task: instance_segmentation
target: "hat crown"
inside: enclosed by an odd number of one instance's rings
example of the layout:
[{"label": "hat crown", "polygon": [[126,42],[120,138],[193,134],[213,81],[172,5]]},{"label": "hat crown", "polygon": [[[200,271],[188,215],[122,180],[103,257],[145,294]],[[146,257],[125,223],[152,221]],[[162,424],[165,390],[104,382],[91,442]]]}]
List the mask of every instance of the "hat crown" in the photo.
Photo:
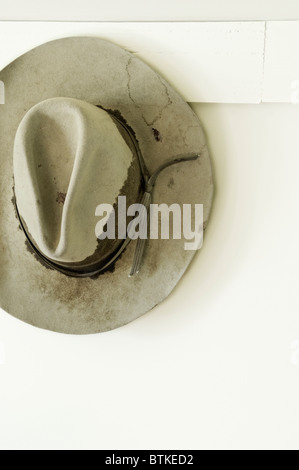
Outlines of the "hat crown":
[{"label": "hat crown", "polygon": [[34,244],[45,257],[59,263],[87,264],[104,260],[119,247],[121,241],[98,240],[95,233],[96,219],[95,214],[97,205],[104,203],[115,207],[119,196],[125,187],[131,202],[138,202],[140,184],[136,184],[136,171],[141,182],[137,156],[124,134],[111,115],[106,111],[86,102],[69,98],[56,98],[39,103],[27,112],[17,131],[14,150],[14,167],[15,189],[18,211],[27,233]]}]

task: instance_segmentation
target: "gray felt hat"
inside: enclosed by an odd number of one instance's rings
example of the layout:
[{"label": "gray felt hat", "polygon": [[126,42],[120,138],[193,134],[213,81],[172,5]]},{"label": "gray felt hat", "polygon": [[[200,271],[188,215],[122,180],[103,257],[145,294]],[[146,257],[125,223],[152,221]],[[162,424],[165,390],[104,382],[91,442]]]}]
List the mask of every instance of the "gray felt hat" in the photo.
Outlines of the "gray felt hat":
[{"label": "gray felt hat", "polygon": [[0,78],[5,88],[5,104],[0,107],[1,140],[0,145],[0,262],[0,306],[15,317],[38,327],[69,334],[90,334],[117,328],[137,318],[157,305],[170,294],[186,270],[197,251],[184,250],[184,239],[164,239],[132,240],[128,236],[112,240],[101,238],[95,234],[96,206],[104,202],[118,212],[119,196],[126,196],[126,205],[142,202],[146,208],[151,204],[203,204],[205,228],[213,200],[213,179],[208,151],[200,122],[189,106],[164,79],[138,58],[118,46],[98,38],[79,37],[62,39],[42,45],[17,59],[0,72]]}]

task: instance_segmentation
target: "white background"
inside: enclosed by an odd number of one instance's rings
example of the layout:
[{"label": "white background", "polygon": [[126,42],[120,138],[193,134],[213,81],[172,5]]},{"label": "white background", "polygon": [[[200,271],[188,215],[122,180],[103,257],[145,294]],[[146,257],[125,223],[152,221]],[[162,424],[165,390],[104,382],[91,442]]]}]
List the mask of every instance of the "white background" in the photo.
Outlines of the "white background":
[{"label": "white background", "polygon": [[[192,103],[204,126],[210,147],[217,187],[214,208],[203,248],[175,291],[163,304],[130,325],[106,334],[82,337],[60,335],[36,329],[0,311],[0,449],[7,449],[258,449],[298,449],[299,391],[299,303],[298,290],[299,268],[299,184],[299,106],[289,104],[224,104]],[[216,2],[191,2],[185,10],[169,2],[159,2],[160,8],[149,11],[149,4],[144,2],[144,11],[125,10],[123,1],[115,12],[107,8],[101,10],[102,20],[147,20],[151,12],[153,20],[167,19],[261,19],[299,19],[299,2],[266,2],[217,2],[220,7],[213,9]],[[0,19],[30,19],[38,10],[30,9],[31,1],[16,10],[11,9],[12,4],[1,1]],[[68,10],[61,7],[54,19],[75,15],[79,7]],[[39,19],[52,19],[51,10]]]}]

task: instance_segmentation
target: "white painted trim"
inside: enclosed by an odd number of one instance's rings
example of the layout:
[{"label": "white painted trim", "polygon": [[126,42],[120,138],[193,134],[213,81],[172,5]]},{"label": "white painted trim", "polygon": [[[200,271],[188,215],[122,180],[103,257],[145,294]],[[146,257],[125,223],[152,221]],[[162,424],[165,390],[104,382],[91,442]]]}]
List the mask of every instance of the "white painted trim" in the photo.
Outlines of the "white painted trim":
[{"label": "white painted trim", "polygon": [[188,102],[247,103],[276,102],[299,102],[299,21],[289,22],[275,22],[115,22],[78,22],[0,22],[0,70],[20,55],[42,43],[63,37],[72,36],[95,35],[112,41],[129,50],[148,63],[170,82]]}]

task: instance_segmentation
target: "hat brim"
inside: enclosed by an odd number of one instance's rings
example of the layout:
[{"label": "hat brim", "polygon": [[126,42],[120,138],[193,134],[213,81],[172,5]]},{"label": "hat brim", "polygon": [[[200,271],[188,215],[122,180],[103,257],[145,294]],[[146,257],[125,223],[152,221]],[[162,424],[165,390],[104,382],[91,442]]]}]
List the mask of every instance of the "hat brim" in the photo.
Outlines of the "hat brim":
[{"label": "hat brim", "polygon": [[32,325],[57,332],[72,334],[88,334],[106,331],[122,326],[144,314],[165,299],[179,282],[196,252],[184,250],[184,240],[149,240],[140,273],[133,277],[129,277],[136,242],[132,242],[115,264],[114,268],[102,274],[96,279],[79,279],[67,277],[40,264],[28,248],[24,234],[20,229],[14,207],[13,152],[14,140],[19,123],[30,108],[43,100],[56,97],[67,97],[76,98],[118,112],[134,131],[149,170],[153,172],[164,162],[179,154],[200,153],[199,160],[173,166],[163,172],[159,177],[153,196],[153,203],[204,204],[204,226],[208,220],[213,200],[213,182],[210,158],[201,124],[191,108],[167,82],[140,59],[116,45],[98,38],[86,37],[61,39],[40,46],[17,59],[0,72],[0,79],[5,85],[5,104],[0,107],[1,140],[0,145],[0,205],[1,209],[0,228],[0,306],[10,314]]}]

